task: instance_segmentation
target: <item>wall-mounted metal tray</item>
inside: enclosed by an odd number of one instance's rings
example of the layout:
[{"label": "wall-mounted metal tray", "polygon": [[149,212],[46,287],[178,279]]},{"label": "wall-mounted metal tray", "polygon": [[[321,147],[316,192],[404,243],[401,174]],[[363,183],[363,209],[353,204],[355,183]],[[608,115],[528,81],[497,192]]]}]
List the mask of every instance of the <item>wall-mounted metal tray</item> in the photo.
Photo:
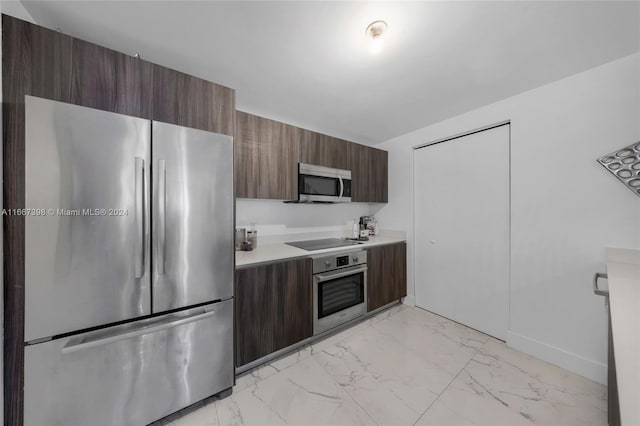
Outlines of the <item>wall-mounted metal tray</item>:
[{"label": "wall-mounted metal tray", "polygon": [[597,159],[597,161],[633,192],[640,197],[640,141]]}]

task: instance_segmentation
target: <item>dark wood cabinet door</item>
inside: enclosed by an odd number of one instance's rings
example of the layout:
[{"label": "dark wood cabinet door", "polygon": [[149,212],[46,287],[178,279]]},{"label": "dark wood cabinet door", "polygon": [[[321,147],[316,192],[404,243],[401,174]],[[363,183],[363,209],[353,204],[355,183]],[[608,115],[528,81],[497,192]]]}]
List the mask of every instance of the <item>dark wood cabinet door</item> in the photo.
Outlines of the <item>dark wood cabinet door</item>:
[{"label": "dark wood cabinet door", "polygon": [[37,26],[30,26],[31,46],[30,89],[27,94],[57,101],[71,103],[71,77],[74,39],[67,35]]},{"label": "dark wood cabinet door", "polygon": [[157,65],[153,65],[153,107],[152,118],[158,121],[234,136],[235,99],[235,94],[234,90],[196,77]]},{"label": "dark wood cabinet door", "polygon": [[70,97],[70,103],[117,113],[146,118],[151,118],[153,65],[137,58],[77,39],[73,39]]},{"label": "dark wood cabinet door", "polygon": [[243,112],[237,110],[236,120],[235,151],[234,149],[235,167],[236,197],[241,198],[252,198],[290,200],[297,198],[297,168],[301,130],[293,126]]},{"label": "dark wood cabinet door", "polygon": [[373,247],[368,250],[368,255],[367,262],[368,266],[367,277],[368,311],[374,310],[399,299],[406,296],[407,292],[406,288],[407,284],[406,261],[406,243],[399,243],[395,244]]},{"label": "dark wood cabinet door", "polygon": [[301,133],[299,162],[333,168],[349,170],[349,162],[350,153],[349,146],[350,142],[304,129],[300,129]]},{"label": "dark wood cabinet door", "polygon": [[386,203],[388,200],[388,155],[387,151],[381,150],[363,145],[350,143],[350,168],[352,172],[352,201],[357,202],[369,202]]},{"label": "dark wood cabinet door", "polygon": [[136,58],[38,26],[30,26],[31,40],[31,48],[30,89],[27,94],[62,102],[123,114],[145,118],[151,118],[153,64]]},{"label": "dark wood cabinet door", "polygon": [[366,146],[353,143],[350,146],[350,168],[352,175],[352,202],[368,202],[372,201],[373,195],[371,194],[370,183],[371,150]]},{"label": "dark wood cabinet door", "polygon": [[371,166],[369,183],[371,187],[370,191],[371,197],[370,201],[380,203],[388,203],[388,151],[371,148]]},{"label": "dark wood cabinet door", "polygon": [[236,271],[235,282],[235,300],[236,366],[241,366],[310,337],[312,333],[312,259],[302,259],[270,264]]}]

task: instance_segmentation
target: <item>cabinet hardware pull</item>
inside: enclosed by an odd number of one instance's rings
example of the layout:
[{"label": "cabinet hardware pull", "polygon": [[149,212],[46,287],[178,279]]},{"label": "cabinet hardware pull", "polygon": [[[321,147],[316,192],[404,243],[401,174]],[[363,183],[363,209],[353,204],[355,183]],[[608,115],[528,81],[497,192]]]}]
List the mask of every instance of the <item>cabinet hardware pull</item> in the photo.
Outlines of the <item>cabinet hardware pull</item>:
[{"label": "cabinet hardware pull", "polygon": [[607,290],[603,290],[598,287],[598,279],[602,278],[603,279],[608,279],[608,275],[605,273],[601,273],[599,272],[594,275],[593,281],[593,285],[594,293],[597,295],[606,296],[604,297],[609,297],[609,291]]}]

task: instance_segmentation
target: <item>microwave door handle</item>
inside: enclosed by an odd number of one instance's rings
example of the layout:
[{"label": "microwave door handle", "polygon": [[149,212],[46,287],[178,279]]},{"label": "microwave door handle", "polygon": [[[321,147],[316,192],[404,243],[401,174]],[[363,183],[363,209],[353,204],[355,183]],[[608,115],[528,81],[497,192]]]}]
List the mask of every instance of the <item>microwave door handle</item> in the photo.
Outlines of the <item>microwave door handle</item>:
[{"label": "microwave door handle", "polygon": [[343,196],[344,188],[344,184],[343,180],[341,176],[338,176],[340,184],[340,191],[339,198],[342,198]]}]

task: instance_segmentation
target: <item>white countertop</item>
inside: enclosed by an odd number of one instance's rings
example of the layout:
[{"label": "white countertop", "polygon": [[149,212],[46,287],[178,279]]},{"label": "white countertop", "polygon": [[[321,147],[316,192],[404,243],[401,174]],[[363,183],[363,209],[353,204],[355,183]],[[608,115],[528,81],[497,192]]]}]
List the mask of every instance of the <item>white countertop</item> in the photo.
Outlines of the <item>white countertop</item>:
[{"label": "white countertop", "polygon": [[368,248],[373,246],[397,243],[406,241],[406,237],[394,236],[378,236],[374,237],[369,237],[369,240],[357,245],[344,247],[340,247],[311,251],[307,251],[284,243],[268,244],[263,245],[258,242],[258,247],[250,252],[236,251],[236,268],[239,269],[277,261],[314,256],[319,254],[357,251]]},{"label": "white countertop", "polygon": [[616,368],[616,375],[622,425],[640,425],[640,368],[640,249],[608,249],[607,267],[610,309]]}]

